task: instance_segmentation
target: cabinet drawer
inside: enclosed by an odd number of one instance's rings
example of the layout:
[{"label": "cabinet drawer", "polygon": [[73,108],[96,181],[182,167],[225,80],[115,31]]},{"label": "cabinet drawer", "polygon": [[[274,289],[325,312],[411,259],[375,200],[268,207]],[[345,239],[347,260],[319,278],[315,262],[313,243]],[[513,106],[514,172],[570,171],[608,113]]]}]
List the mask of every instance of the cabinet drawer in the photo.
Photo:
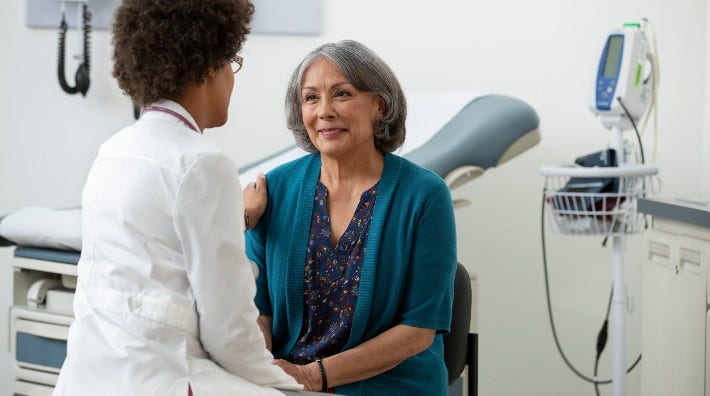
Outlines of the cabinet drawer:
[{"label": "cabinet drawer", "polygon": [[72,317],[26,308],[14,307],[11,312],[11,352],[15,375],[19,379],[47,385],[54,385],[66,355],[66,342]]},{"label": "cabinet drawer", "polygon": [[13,384],[12,391],[14,396],[51,396],[54,387],[39,384],[16,380]]}]

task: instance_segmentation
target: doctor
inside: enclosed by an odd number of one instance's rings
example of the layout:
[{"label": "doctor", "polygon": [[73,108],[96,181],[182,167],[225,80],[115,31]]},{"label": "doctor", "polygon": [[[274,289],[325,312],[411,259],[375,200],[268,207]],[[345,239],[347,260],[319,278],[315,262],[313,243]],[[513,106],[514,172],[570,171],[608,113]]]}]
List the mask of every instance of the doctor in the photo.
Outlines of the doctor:
[{"label": "doctor", "polygon": [[[225,124],[235,76],[243,60],[237,55],[249,31],[253,7],[247,0],[124,0],[116,12],[113,30],[113,73],[123,91],[144,108],[141,119],[124,129],[102,144],[83,191],[83,246],[74,305],[75,319],[69,333],[67,352],[54,395],[264,395],[281,394],[272,388],[301,389],[295,380],[274,364],[257,323],[258,312],[253,302],[255,291],[254,274],[244,254],[244,209],[235,166],[219,148],[202,135],[204,129]],[[263,207],[247,214],[253,225],[260,217]],[[256,191],[266,193],[261,179]]]}]

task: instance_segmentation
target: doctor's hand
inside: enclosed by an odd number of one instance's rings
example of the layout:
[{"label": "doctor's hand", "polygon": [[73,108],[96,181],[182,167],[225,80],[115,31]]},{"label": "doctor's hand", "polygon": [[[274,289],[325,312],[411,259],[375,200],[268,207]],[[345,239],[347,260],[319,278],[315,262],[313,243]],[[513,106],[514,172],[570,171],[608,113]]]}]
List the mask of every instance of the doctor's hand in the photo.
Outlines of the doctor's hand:
[{"label": "doctor's hand", "polygon": [[246,229],[252,229],[257,223],[264,212],[267,204],[267,184],[265,174],[259,173],[255,182],[251,182],[244,188],[243,193],[244,206],[245,210],[244,219]]},{"label": "doctor's hand", "polygon": [[317,363],[314,362],[306,365],[297,365],[281,359],[274,359],[273,364],[283,369],[288,374],[292,376],[299,383],[304,385],[304,391],[313,391],[317,392],[321,391],[322,387],[321,375]]}]

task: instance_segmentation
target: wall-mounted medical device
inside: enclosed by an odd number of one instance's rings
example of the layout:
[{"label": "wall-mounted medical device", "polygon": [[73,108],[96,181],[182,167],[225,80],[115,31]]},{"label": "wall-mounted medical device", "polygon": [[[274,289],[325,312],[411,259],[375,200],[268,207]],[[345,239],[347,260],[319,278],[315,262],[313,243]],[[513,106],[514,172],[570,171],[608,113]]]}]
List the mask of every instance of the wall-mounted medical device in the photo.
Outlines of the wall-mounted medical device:
[{"label": "wall-mounted medical device", "polygon": [[25,4],[25,23],[28,28],[37,29],[46,29],[55,30],[61,17],[63,9],[66,15],[66,19],[69,29],[81,28],[82,21],[81,8],[83,4],[87,3],[92,15],[91,22],[93,30],[110,30],[111,28],[114,13],[122,1],[120,0],[24,0]]},{"label": "wall-mounted medical device", "polygon": [[599,117],[606,128],[611,129],[615,126],[619,126],[622,130],[632,128],[629,118],[629,114],[636,122],[644,114],[652,98],[654,80],[651,73],[652,61],[649,52],[649,43],[645,30],[637,23],[624,24],[623,29],[612,31],[607,38],[598,65],[590,100],[591,110]]},{"label": "wall-mounted medical device", "polygon": [[62,10],[59,28],[57,67],[57,73],[60,86],[65,93],[72,94],[80,93],[85,97],[90,85],[90,45],[91,23],[91,14],[85,1],[80,8],[81,16],[81,28],[83,33],[82,40],[82,47],[83,51],[80,57],[80,62],[74,76],[75,82],[74,86],[69,85],[66,79],[65,72],[65,60],[66,38],[68,27],[66,19],[65,1],[61,0],[61,6]]},{"label": "wall-mounted medical device", "polygon": [[[320,34],[322,22],[322,0],[251,0],[255,7],[255,11],[251,25],[251,34],[294,35],[312,36]],[[110,30],[116,9],[121,4],[121,0],[66,0],[67,16],[67,22],[70,28],[77,26],[74,12],[78,4],[89,2],[89,6],[92,11],[92,25],[95,30]],[[28,27],[56,29],[58,17],[60,13],[60,0],[24,0],[26,5],[25,22]]]}]

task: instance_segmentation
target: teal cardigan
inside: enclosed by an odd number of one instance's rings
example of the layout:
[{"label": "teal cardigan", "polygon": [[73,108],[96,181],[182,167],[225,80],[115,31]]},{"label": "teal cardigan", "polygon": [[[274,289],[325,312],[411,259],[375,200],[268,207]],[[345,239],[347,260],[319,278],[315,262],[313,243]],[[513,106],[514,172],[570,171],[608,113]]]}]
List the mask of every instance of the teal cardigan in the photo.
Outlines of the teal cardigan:
[{"label": "teal cardigan", "polygon": [[[443,359],[443,346],[441,334],[449,331],[453,296],[453,282],[456,266],[456,233],[452,201],[448,188],[439,176],[396,155],[386,153],[363,263],[359,290],[350,337],[345,349],[352,348],[399,324],[438,330],[433,343],[427,350],[409,358],[391,370],[369,379],[335,388],[337,393],[345,395],[389,395],[394,394],[432,396],[447,394],[447,372]],[[301,333],[304,314],[304,269],[315,189],[321,166],[320,155],[310,154],[279,167],[267,174],[268,202],[266,210],[257,226],[246,234],[247,254],[259,268],[255,301],[260,313],[273,318],[273,354],[279,359],[287,356]]]}]

